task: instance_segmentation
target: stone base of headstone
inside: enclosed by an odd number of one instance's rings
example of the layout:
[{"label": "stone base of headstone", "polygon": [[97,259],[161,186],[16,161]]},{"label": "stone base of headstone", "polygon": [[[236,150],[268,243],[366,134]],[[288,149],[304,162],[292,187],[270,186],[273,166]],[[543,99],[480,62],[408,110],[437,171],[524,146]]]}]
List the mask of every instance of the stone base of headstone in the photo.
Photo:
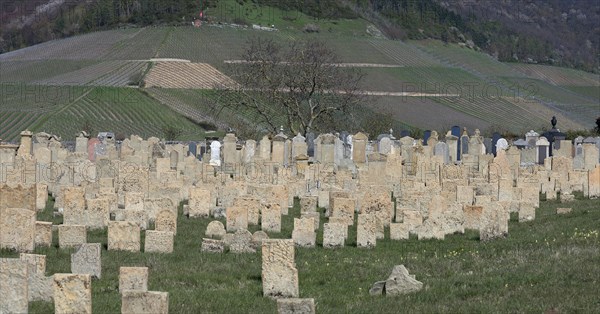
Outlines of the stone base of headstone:
[{"label": "stone base of headstone", "polygon": [[223,253],[225,249],[225,244],[223,240],[204,238],[201,245],[201,250],[202,252],[215,253]]},{"label": "stone base of headstone", "polygon": [[168,292],[144,291],[124,291],[122,294],[122,298],[121,313],[133,314],[144,313],[169,314],[168,305],[169,303]]},{"label": "stone base of headstone", "polygon": [[299,298],[288,298],[284,299],[277,299],[277,314],[315,314],[315,306],[314,299],[310,298],[301,299]]}]

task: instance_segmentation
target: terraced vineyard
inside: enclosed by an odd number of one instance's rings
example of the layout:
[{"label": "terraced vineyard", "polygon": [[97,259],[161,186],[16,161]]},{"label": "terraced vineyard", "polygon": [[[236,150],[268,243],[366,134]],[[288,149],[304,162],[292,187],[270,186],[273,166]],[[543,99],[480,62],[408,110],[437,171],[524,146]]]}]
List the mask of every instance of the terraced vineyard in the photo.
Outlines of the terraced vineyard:
[{"label": "terraced vineyard", "polygon": [[[155,136],[162,136],[164,127],[168,125],[174,125],[182,129],[181,139],[195,139],[203,137],[204,130],[167,107],[136,89],[129,88],[60,86],[54,87],[24,86],[30,91],[26,94],[14,93],[8,98],[2,99],[0,106],[0,138],[7,140],[16,140],[21,130],[43,131],[59,135],[65,138],[72,138],[80,131],[84,123],[90,123],[94,131],[109,131],[126,134],[137,134],[144,137]],[[17,107],[11,105],[18,102],[21,106]]]},{"label": "terraced vineyard", "polygon": [[545,81],[553,85],[570,86],[600,86],[600,76],[595,74],[575,70],[571,69],[545,65],[523,64],[513,63],[515,64],[507,64],[512,68],[530,77]]},{"label": "terraced vineyard", "polygon": [[0,55],[0,61],[17,60],[79,60],[90,59],[94,60],[103,59],[108,60],[108,55],[113,51],[114,47],[117,43],[124,43],[130,40],[133,33],[140,30],[136,29],[127,29],[125,30],[113,30],[97,32],[76,36],[64,39],[51,41]]},{"label": "terraced vineyard", "polygon": [[[97,129],[144,135],[161,134],[162,127],[168,123],[183,126],[189,139],[201,135],[203,130],[189,121],[214,124],[224,129],[229,121],[253,123],[253,117],[247,113],[227,111],[215,119],[210,111],[210,104],[215,101],[215,94],[207,91],[220,82],[232,83],[226,75],[231,69],[223,61],[239,59],[248,38],[254,36],[272,38],[280,43],[307,38],[316,38],[324,41],[339,54],[342,62],[399,66],[394,68],[372,66],[361,69],[366,75],[363,85],[364,90],[393,93],[412,92],[451,94],[457,96],[431,97],[367,97],[367,109],[388,115],[407,125],[440,130],[455,124],[482,129],[499,125],[516,132],[547,126],[550,116],[557,115],[562,130],[593,127],[593,117],[600,115],[600,76],[574,70],[540,65],[508,64],[499,62],[490,56],[469,49],[430,40],[402,42],[375,38],[367,34],[365,21],[344,21],[347,25],[330,25],[332,30],[344,28],[341,32],[325,30],[318,34],[306,34],[294,29],[271,32],[213,26],[152,27],[110,30],[50,42],[0,55],[0,87],[4,88],[0,100],[0,138],[13,139],[26,127],[72,137],[80,126],[72,121],[92,120]],[[154,58],[175,58],[188,60],[192,63],[150,61]],[[146,89],[123,88],[138,85],[144,80]],[[125,95],[133,100],[113,99],[115,94]],[[281,20],[282,25],[299,22]]]},{"label": "terraced vineyard", "polygon": [[486,54],[477,52],[467,48],[462,48],[454,44],[446,45],[441,42],[432,40],[425,40],[421,41],[415,41],[409,42],[420,50],[432,56],[447,66],[462,68],[468,71],[485,78],[499,76],[525,76],[515,71],[508,65],[498,61]]},{"label": "terraced vineyard", "polygon": [[145,79],[146,87],[180,88],[189,89],[209,89],[234,86],[235,82],[231,79],[210,65],[203,63],[179,62],[157,62],[148,73]]}]

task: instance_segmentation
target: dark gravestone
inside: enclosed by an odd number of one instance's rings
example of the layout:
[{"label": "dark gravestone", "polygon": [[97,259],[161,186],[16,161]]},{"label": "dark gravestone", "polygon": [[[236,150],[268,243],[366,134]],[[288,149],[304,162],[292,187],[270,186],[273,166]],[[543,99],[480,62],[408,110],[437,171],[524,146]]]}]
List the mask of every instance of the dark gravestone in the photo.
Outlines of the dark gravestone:
[{"label": "dark gravestone", "polygon": [[[453,135],[460,139],[461,136],[461,131],[460,126],[453,126],[451,129],[451,135]],[[457,150],[456,154],[457,156],[457,160],[460,160],[461,158],[461,141],[459,140],[457,143]]]},{"label": "dark gravestone", "polygon": [[427,142],[431,135],[431,130],[425,130],[424,132],[423,141],[423,145],[426,146],[427,144]]},{"label": "dark gravestone", "polygon": [[310,132],[306,134],[307,149],[307,153],[309,157],[314,157],[315,151],[315,134],[312,132]]},{"label": "dark gravestone", "polygon": [[484,138],[484,143],[486,154],[492,154],[492,139],[490,138]]},{"label": "dark gravestone", "polygon": [[492,152],[496,157],[496,145],[498,141],[501,137],[500,133],[496,132],[494,132],[492,138]]},{"label": "dark gravestone", "polygon": [[196,157],[197,157],[197,146],[196,142],[190,142],[188,145],[188,149],[189,155]]},{"label": "dark gravestone", "polygon": [[346,143],[348,135],[349,135],[349,133],[345,131],[342,131],[339,135],[339,137],[342,142]]},{"label": "dark gravestone", "polygon": [[462,154],[469,154],[469,137],[467,136],[462,136],[460,139],[461,146],[462,150]]},{"label": "dark gravestone", "polygon": [[549,156],[545,155],[547,154],[547,146],[538,146],[538,164],[544,164],[544,160]]}]

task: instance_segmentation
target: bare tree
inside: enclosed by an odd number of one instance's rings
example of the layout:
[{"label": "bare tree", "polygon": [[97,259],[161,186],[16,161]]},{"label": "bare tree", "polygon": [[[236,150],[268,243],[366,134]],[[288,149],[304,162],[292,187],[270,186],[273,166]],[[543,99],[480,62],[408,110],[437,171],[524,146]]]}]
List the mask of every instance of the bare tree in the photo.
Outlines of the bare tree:
[{"label": "bare tree", "polygon": [[225,101],[218,102],[219,110],[227,109],[247,115],[250,122],[261,128],[275,133],[282,124],[294,133],[305,134],[311,130],[319,131],[325,122],[332,119],[338,112],[348,112],[351,107],[359,104],[363,96],[359,89],[363,74],[355,68],[344,66],[335,53],[322,42],[314,40],[299,41],[283,46],[270,39],[252,38],[248,42],[241,61],[233,63],[232,75],[238,84],[225,90],[229,93],[233,92],[236,97],[219,97]]}]

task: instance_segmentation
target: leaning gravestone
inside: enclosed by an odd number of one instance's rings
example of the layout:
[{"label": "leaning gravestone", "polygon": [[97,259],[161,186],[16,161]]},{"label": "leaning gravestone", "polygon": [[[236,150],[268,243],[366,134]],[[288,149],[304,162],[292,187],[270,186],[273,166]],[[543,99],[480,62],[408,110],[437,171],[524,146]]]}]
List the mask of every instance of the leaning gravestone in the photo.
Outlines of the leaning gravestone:
[{"label": "leaning gravestone", "polygon": [[46,266],[46,256],[34,254],[20,253],[19,259],[28,263],[28,295],[29,301],[40,301],[51,302],[53,297],[53,280],[52,276],[45,276]]}]

